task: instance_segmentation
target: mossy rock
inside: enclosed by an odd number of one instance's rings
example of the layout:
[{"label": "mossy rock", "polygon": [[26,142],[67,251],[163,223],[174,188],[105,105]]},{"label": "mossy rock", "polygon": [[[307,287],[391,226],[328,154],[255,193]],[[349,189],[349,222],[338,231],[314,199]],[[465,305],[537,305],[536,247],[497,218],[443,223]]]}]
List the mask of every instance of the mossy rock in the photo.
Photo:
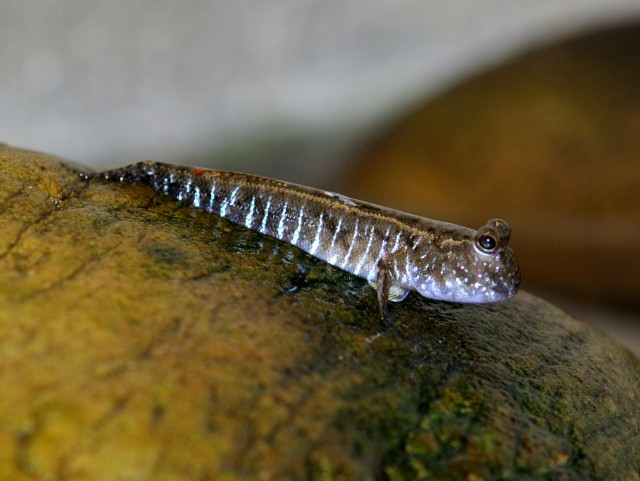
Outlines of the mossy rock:
[{"label": "mossy rock", "polygon": [[395,327],[380,330],[374,291],[363,282],[291,247],[157,195],[145,187],[84,180],[53,157],[0,146],[0,479],[23,480],[375,480],[640,480],[640,362],[609,338],[526,292],[507,302],[493,305],[466,305],[429,301],[414,294],[401,304],[391,306]]}]

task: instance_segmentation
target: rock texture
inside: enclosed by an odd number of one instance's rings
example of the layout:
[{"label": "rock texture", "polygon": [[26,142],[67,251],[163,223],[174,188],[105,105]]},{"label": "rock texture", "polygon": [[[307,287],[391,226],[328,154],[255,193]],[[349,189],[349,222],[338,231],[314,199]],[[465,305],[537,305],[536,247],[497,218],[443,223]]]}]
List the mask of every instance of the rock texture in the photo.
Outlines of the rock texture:
[{"label": "rock texture", "polygon": [[392,309],[396,327],[382,331],[378,325],[374,293],[366,284],[288,246],[158,196],[143,187],[84,181],[53,158],[0,145],[0,479],[122,480],[276,480],[640,480],[640,362],[617,344],[538,298],[524,293],[503,304],[479,306],[432,302],[414,295]]}]

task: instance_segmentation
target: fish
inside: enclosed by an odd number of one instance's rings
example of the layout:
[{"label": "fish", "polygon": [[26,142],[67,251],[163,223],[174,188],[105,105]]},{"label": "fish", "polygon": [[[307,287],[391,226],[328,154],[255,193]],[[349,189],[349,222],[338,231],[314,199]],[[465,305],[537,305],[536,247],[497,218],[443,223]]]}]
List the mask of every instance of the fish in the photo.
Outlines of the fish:
[{"label": "fish", "polygon": [[84,176],[112,181],[147,185],[157,192],[265,235],[293,245],[312,256],[365,280],[376,290],[379,312],[382,320],[386,319],[388,302],[401,302],[412,290],[427,299],[463,303],[490,303],[503,301],[517,294],[521,279],[518,261],[509,244],[511,230],[507,221],[495,218],[476,229],[430,219],[361,201],[339,194],[254,175],[217,170],[175,165],[152,161],[143,161],[131,165]]}]

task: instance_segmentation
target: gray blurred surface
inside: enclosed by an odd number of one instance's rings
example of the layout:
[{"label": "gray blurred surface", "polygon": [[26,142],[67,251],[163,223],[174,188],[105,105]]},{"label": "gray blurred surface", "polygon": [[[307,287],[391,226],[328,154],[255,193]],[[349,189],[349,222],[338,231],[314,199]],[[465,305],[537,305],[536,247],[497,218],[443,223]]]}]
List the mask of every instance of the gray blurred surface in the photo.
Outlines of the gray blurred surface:
[{"label": "gray blurred surface", "polygon": [[[531,45],[550,41],[588,27],[640,16],[640,3],[636,0],[520,0],[430,0],[261,1],[205,0],[114,0],[106,2],[79,0],[30,1],[3,0],[0,12],[0,140],[11,144],[46,151],[98,167],[112,166],[148,158],[162,161],[207,163],[216,152],[226,153],[219,167],[251,170],[318,185],[330,177],[343,149],[365,131],[421,96],[433,94],[459,77]],[[272,166],[247,164],[256,160],[276,163]]]}]

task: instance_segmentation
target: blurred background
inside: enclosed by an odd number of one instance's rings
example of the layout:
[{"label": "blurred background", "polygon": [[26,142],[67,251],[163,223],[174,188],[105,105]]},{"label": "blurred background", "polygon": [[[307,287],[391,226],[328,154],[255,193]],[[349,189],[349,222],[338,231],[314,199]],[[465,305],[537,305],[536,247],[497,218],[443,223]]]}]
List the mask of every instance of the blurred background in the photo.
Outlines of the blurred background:
[{"label": "blurred background", "polygon": [[55,154],[98,169],[149,159],[256,173],[327,189],[430,217],[476,227],[492,217],[505,217],[513,227],[512,242],[522,265],[524,288],[542,295],[582,320],[594,323],[640,356],[640,3],[636,0],[340,0],[212,0],[112,0],[104,3],[81,0],[3,0],[0,10],[0,142]]}]

